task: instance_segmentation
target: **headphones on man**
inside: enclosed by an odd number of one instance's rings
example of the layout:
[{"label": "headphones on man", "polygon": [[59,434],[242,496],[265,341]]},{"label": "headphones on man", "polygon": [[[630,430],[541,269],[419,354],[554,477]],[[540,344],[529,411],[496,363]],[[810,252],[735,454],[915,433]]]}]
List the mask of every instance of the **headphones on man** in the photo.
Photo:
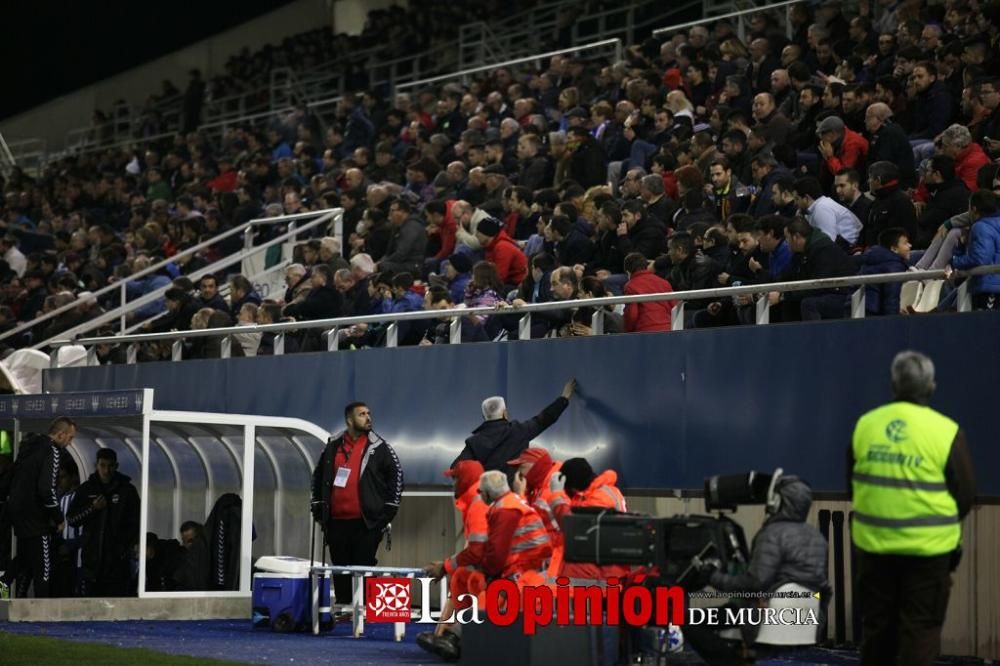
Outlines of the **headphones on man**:
[{"label": "headphones on man", "polygon": [[773,474],[767,491],[766,506],[766,514],[775,514],[780,510],[782,502],[782,498],[780,494],[775,491],[782,476],[783,472],[783,468],[777,468]]}]

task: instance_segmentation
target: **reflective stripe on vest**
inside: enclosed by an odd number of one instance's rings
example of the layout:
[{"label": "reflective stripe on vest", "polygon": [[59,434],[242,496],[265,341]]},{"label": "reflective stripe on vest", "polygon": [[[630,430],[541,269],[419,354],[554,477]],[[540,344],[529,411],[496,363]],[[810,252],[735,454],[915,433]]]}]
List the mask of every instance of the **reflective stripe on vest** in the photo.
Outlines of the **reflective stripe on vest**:
[{"label": "reflective stripe on vest", "polygon": [[488,525],[487,517],[488,505],[477,494],[463,511],[463,526],[467,543],[483,543],[487,541]]},{"label": "reflective stripe on vest", "polygon": [[854,514],[851,528],[854,545],[870,553],[927,556],[946,554],[960,544],[961,532],[957,506],[947,487],[944,471],[959,425],[928,407],[906,402],[894,402],[866,413],[859,420],[855,428],[852,445],[854,460],[852,483]]},{"label": "reflective stripe on vest", "polygon": [[513,534],[509,554],[502,575],[506,577],[526,570],[539,568],[552,551],[551,543],[544,525],[534,510],[521,498],[513,492],[509,492],[491,505],[490,511],[507,509],[519,511],[521,517]]},{"label": "reflective stripe on vest", "polygon": [[616,487],[607,485],[601,485],[578,494],[571,500],[571,504],[575,507],[593,507],[611,509],[618,511],[626,511],[624,498]]}]

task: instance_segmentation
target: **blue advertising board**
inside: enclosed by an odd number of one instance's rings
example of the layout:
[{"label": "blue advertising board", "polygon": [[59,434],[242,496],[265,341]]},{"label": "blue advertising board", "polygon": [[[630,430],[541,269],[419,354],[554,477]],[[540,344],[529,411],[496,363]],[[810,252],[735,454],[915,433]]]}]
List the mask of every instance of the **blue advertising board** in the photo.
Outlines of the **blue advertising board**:
[{"label": "blue advertising board", "polygon": [[[480,402],[491,395],[504,395],[512,419],[529,419],[558,396],[565,381],[575,376],[580,388],[563,417],[536,440],[561,459],[584,455],[597,468],[616,468],[624,488],[660,491],[700,489],[707,475],[781,467],[808,480],[817,491],[846,491],[846,454],[854,423],[862,413],[890,400],[889,367],[896,352],[910,348],[928,353],[936,363],[938,392],[931,405],[961,423],[979,471],[1000,467],[999,427],[992,410],[1000,375],[1000,316],[986,312],[954,316],[903,317],[580,338],[302,354],[283,356],[46,370],[45,385],[48,391],[155,388],[157,408],[298,417],[332,431],[342,430],[344,404],[364,399],[372,409],[376,430],[397,448],[409,484],[443,484],[442,472],[460,451],[465,438],[482,422]],[[981,495],[1000,496],[1000,476],[982,474],[977,482]]]}]

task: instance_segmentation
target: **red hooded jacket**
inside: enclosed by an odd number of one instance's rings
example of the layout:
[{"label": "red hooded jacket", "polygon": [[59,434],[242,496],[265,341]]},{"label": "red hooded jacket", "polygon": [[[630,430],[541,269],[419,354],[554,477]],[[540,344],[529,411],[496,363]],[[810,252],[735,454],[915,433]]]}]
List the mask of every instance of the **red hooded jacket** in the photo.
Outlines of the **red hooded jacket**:
[{"label": "red hooded jacket", "polygon": [[[671,331],[671,313],[675,301],[658,301],[656,302],[632,303],[626,305],[624,313],[624,327],[626,332]],[[641,270],[633,273],[624,288],[624,295],[650,294],[672,292],[672,284],[648,270]]]},{"label": "red hooded jacket", "polygon": [[506,285],[519,284],[524,280],[527,274],[527,258],[516,242],[502,229],[485,248],[485,259],[495,264],[501,281]]}]

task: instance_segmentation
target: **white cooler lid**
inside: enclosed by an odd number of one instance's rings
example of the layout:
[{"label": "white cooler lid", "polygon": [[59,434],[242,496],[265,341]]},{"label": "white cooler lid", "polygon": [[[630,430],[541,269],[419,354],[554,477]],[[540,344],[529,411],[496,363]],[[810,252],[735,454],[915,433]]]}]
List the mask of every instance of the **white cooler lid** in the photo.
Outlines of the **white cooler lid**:
[{"label": "white cooler lid", "polygon": [[[308,576],[309,572],[310,562],[308,559],[288,556],[262,556],[255,563],[254,568],[260,571],[276,573],[291,574],[303,576]],[[313,562],[318,565],[322,565],[325,563],[318,561]]]}]

